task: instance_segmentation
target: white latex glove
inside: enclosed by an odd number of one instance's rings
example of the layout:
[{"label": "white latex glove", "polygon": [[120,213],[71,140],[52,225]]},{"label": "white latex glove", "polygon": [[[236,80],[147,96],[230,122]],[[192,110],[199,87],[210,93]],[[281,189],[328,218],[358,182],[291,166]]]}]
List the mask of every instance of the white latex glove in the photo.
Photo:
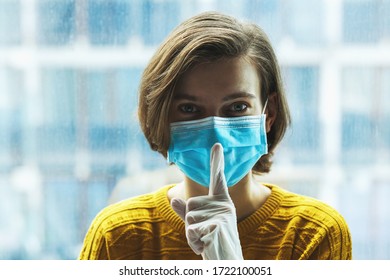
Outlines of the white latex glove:
[{"label": "white latex glove", "polygon": [[209,194],[205,196],[192,197],[186,201],[175,198],[171,200],[171,205],[175,212],[185,221],[187,242],[196,254],[201,254],[204,260],[243,260],[242,251],[238,234],[237,225],[236,209],[229,195],[224,174],[224,162],[223,149],[220,143],[216,143],[212,148],[210,163],[211,163]]}]

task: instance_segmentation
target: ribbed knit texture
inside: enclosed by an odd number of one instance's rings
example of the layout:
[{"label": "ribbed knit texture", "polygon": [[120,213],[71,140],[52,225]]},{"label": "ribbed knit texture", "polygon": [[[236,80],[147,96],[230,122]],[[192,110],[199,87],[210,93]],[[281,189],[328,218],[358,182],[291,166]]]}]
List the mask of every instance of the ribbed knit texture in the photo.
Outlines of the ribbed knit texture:
[{"label": "ribbed knit texture", "polygon": [[[329,206],[315,199],[291,193],[274,185],[266,184],[272,191],[270,196],[262,207],[238,224],[238,228],[244,259],[348,259],[352,258],[350,233],[344,220],[340,214]],[[172,185],[160,189],[154,193],[144,195],[128,199],[103,209],[95,218],[85,238],[84,243],[79,259],[133,259],[137,260],[146,259],[202,259],[195,254],[188,245],[185,235],[185,227],[184,223],[171,207],[167,197],[167,191]]]}]

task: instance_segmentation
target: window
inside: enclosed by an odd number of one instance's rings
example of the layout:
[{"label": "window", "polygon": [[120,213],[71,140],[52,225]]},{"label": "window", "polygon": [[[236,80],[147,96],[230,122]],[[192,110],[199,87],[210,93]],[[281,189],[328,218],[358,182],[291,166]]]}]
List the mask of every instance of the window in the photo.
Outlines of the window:
[{"label": "window", "polygon": [[118,199],[152,190],[161,186],[141,184],[128,185],[126,180],[145,172],[165,172],[166,162],[160,154],[151,151],[140,130],[137,120],[137,93],[142,70],[156,47],[177,24],[194,14],[207,10],[218,10],[258,24],[264,28],[274,45],[282,70],[293,123],[284,140],[276,150],[272,172],[263,178],[290,190],[316,197],[332,205],[345,217],[351,229],[354,259],[390,259],[390,207],[387,199],[390,195],[390,55],[390,0],[366,0],[319,1],[301,0],[192,0],[188,1],[172,0],[34,0],[30,1],[0,0],[0,195],[3,199],[0,208],[0,259],[75,259],[89,223],[104,206]]}]

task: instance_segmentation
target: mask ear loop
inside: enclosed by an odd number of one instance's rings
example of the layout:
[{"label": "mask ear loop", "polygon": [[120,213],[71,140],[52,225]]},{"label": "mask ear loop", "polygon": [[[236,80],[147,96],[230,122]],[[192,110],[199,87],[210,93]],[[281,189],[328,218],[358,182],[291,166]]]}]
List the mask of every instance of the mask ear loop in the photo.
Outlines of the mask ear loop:
[{"label": "mask ear loop", "polygon": [[268,98],[267,98],[263,108],[262,114],[265,114],[265,112],[268,102]]}]

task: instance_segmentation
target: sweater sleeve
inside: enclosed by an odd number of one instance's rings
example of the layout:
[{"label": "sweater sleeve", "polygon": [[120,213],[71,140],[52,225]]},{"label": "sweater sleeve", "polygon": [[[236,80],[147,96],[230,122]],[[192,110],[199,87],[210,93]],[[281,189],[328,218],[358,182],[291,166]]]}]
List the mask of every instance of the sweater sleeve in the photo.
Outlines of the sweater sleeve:
[{"label": "sweater sleeve", "polygon": [[310,197],[284,192],[284,197],[277,212],[273,216],[273,220],[277,220],[280,229],[282,230],[284,238],[281,242],[280,259],[299,259],[304,260],[308,259],[323,260],[347,260],[352,259],[352,248],[350,232],[347,224],[343,217],[337,210],[321,201]]},{"label": "sweater sleeve", "polygon": [[78,258],[80,260],[108,260],[109,258],[108,252],[105,240],[106,239],[102,236],[98,236],[94,238],[87,235],[85,240],[81,251]]},{"label": "sweater sleeve", "polygon": [[78,258],[80,260],[105,260],[109,259],[107,240],[105,236],[101,215],[98,215],[93,221],[84,239],[83,245]]},{"label": "sweater sleeve", "polygon": [[326,228],[324,228],[324,233],[321,238],[318,239],[318,245],[313,248],[312,252],[309,252],[308,259],[325,260],[352,260],[352,245],[350,232],[348,227],[346,223],[342,217],[338,214],[334,216],[333,222],[328,224]]}]

